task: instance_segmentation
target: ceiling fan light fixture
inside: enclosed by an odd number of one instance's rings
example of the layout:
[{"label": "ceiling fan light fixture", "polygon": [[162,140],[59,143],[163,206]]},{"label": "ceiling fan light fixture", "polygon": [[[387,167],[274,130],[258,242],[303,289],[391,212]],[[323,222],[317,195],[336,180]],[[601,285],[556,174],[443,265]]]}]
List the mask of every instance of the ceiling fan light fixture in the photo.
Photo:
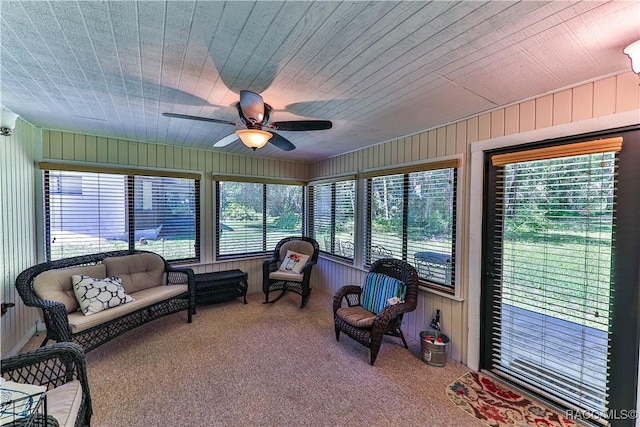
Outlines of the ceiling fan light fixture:
[{"label": "ceiling fan light fixture", "polygon": [[632,68],[635,73],[640,75],[640,40],[639,40],[627,46],[623,51],[626,55],[630,56]]},{"label": "ceiling fan light fixture", "polygon": [[16,121],[19,115],[8,109],[0,105],[0,135],[5,136],[10,136],[15,127]]},{"label": "ceiling fan light fixture", "polygon": [[261,130],[253,129],[242,129],[235,132],[241,140],[245,146],[251,148],[255,151],[256,149],[261,148],[266,145],[269,140],[273,135],[269,132]]}]

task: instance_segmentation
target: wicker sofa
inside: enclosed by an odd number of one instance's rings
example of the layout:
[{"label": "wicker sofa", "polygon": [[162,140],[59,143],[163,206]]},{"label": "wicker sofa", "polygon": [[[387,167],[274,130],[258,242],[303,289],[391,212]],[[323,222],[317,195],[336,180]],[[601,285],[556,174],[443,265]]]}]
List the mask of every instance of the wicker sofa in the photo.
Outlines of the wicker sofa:
[{"label": "wicker sofa", "polygon": [[[191,323],[195,307],[195,284],[193,271],[189,268],[179,268],[171,266],[159,255],[151,252],[137,251],[114,251],[62,259],[33,266],[22,272],[16,279],[16,287],[25,305],[40,308],[46,328],[46,337],[42,345],[50,339],[60,342],[75,342],[88,351],[119,335],[147,322],[172,313],[187,310],[187,321]],[[73,274],[94,278],[118,277],[127,295],[133,297],[132,301],[89,315],[79,310],[72,283]]]},{"label": "wicker sofa", "polygon": [[46,390],[47,419],[41,411],[28,419],[19,419],[9,425],[57,426],[89,426],[92,414],[92,406],[86,367],[85,355],[80,346],[74,343],[56,343],[4,359],[0,362],[3,379],[17,383],[45,386]]}]

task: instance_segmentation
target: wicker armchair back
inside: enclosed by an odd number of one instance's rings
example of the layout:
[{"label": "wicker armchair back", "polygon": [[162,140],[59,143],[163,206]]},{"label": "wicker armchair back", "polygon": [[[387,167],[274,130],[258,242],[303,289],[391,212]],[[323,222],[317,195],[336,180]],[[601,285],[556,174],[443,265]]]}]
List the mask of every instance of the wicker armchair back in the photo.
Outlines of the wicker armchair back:
[{"label": "wicker armchair back", "polygon": [[[79,382],[82,389],[79,411],[74,421],[74,427],[89,426],[92,414],[92,405],[87,373],[85,356],[81,347],[74,343],[56,343],[7,358],[2,360],[0,364],[3,378],[15,382],[45,386],[49,391],[75,380]],[[44,419],[36,419],[33,425],[51,425],[50,421],[45,424]],[[50,402],[48,397],[48,406],[55,406],[57,402]],[[70,407],[67,401],[62,407]]]},{"label": "wicker armchair back", "polygon": [[47,300],[40,298],[34,289],[34,279],[40,274],[49,270],[62,269],[99,264],[108,258],[139,254],[148,254],[152,252],[135,250],[131,251],[126,250],[99,253],[62,259],[36,265],[25,270],[19,274],[16,280],[16,288],[25,305],[42,309],[43,320],[46,326],[46,336],[42,346],[50,339],[60,342],[77,342],[86,352],[123,333],[154,319],[183,310],[188,310],[188,323],[192,322],[192,315],[195,311],[195,284],[193,271],[189,268],[183,268],[173,267],[159,255],[153,254],[161,259],[164,264],[165,282],[157,285],[187,284],[187,292],[169,297],[120,316],[84,330],[74,333],[70,325],[66,305],[59,301]]},{"label": "wicker armchair back", "polygon": [[397,279],[404,283],[406,287],[404,302],[388,306],[377,314],[372,327],[368,326],[357,327],[348,322],[339,315],[338,311],[343,305],[344,300],[349,307],[361,306],[361,299],[362,287],[353,285],[344,286],[335,293],[333,306],[336,340],[339,340],[340,332],[343,332],[370,349],[370,364],[373,365],[377,357],[384,334],[401,338],[406,349],[408,347],[401,328],[404,314],[415,310],[417,305],[418,285],[418,276],[414,267],[404,261],[391,258],[383,258],[374,262],[369,271],[375,273],[380,273]]},{"label": "wicker armchair back", "polygon": [[[277,244],[270,258],[263,261],[263,291],[265,295],[265,303],[273,303],[279,300],[287,291],[291,291],[302,296],[301,308],[305,307],[311,292],[310,281],[312,268],[317,262],[319,251],[319,245],[317,241],[310,237],[291,236],[283,239]],[[309,258],[299,274],[283,273],[278,271],[281,263],[286,255],[287,249],[306,254]],[[282,291],[275,299],[269,301],[269,294],[274,291]]]}]

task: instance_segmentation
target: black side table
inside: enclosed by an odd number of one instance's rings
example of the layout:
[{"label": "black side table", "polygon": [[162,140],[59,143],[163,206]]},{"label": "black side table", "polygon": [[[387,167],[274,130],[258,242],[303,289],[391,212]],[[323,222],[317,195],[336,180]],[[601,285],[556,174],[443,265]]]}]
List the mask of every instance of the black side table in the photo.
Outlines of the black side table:
[{"label": "black side table", "polygon": [[247,304],[246,294],[248,287],[248,274],[238,269],[230,270],[216,272],[195,274],[196,296],[196,304],[224,301],[243,296],[244,304]]}]

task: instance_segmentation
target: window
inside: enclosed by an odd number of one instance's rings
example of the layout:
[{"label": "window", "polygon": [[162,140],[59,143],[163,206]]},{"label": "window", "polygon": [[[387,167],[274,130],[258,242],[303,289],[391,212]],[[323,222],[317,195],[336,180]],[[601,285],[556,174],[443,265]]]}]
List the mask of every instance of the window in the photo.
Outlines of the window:
[{"label": "window", "polygon": [[75,175],[71,174],[61,174],[51,178],[50,183],[50,190],[51,194],[69,194],[82,195],[82,176]]},{"label": "window", "polygon": [[216,254],[220,257],[262,253],[273,249],[282,238],[293,235],[302,236],[303,232],[303,224],[304,188],[302,184],[290,184],[275,182],[257,182],[235,181],[231,178],[221,178],[216,181],[217,221],[218,238],[216,248]]},{"label": "window", "polygon": [[638,237],[639,194],[637,190],[637,167],[639,132],[630,132],[623,137],[600,138],[588,141],[560,141],[544,142],[533,148],[507,149],[487,154],[487,201],[485,209],[483,299],[483,336],[482,366],[560,405],[603,421],[614,411],[635,407],[638,351],[637,285],[638,281]]},{"label": "window", "polygon": [[[168,260],[194,260],[199,258],[198,225],[199,181],[193,177],[150,176],[130,174],[56,170],[43,164],[44,171],[45,227],[47,258],[51,260],[92,253],[114,250],[138,249],[156,252]],[[68,192],[56,191],[61,182],[80,183],[80,191]]]},{"label": "window", "polygon": [[367,185],[366,263],[370,264],[379,258],[390,257],[402,259],[415,266],[420,279],[429,286],[451,293],[455,290],[456,224],[457,183],[457,159],[399,169],[366,173]]},{"label": "window", "polygon": [[310,235],[318,241],[321,250],[326,253],[343,257],[353,260],[355,253],[354,247],[355,217],[355,181],[354,176],[340,178],[333,182],[319,182],[310,184],[311,211],[310,218]]}]

